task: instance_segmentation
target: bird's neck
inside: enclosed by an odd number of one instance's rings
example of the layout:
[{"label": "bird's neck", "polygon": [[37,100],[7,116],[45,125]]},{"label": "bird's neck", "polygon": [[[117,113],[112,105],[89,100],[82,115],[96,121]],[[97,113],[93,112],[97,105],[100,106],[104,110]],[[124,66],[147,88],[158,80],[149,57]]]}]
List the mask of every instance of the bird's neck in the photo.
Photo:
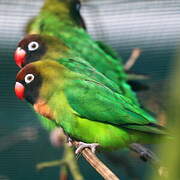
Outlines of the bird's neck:
[{"label": "bird's neck", "polygon": [[42,11],[45,11],[51,14],[55,15],[64,22],[73,22],[72,13],[72,4],[67,0],[45,0],[45,2],[42,8]]}]

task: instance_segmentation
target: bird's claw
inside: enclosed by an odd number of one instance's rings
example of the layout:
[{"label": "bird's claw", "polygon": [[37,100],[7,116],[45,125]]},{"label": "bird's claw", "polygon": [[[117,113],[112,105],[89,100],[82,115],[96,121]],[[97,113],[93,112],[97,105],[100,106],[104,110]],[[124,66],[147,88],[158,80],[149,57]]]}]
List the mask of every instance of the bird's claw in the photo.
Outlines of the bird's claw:
[{"label": "bird's claw", "polygon": [[77,154],[81,153],[84,148],[90,148],[93,154],[94,152],[95,154],[96,148],[97,147],[100,145],[97,143],[93,143],[89,144],[87,143],[79,142],[78,146],[75,152],[75,154]]},{"label": "bird's claw", "polygon": [[142,159],[144,161],[148,161],[149,158],[150,160],[150,156],[148,152],[140,152],[140,159]]}]

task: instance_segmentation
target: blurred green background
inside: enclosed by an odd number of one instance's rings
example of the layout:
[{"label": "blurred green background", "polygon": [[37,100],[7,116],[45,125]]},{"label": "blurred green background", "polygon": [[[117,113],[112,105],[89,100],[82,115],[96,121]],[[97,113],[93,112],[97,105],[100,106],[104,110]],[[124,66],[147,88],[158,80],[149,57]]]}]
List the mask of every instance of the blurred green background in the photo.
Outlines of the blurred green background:
[{"label": "blurred green background", "polygon": [[[140,48],[142,53],[137,62],[132,69],[133,72],[146,74],[150,76],[150,80],[144,82],[150,87],[150,90],[141,92],[138,94],[142,102],[148,109],[153,111],[159,115],[162,120],[166,109],[166,102],[169,80],[169,76],[174,70],[173,66],[176,48],[180,41],[180,1],[176,0],[148,0],[136,0],[132,1],[128,0],[84,0],[82,3],[82,9],[81,11],[87,25],[88,31],[96,40],[102,40],[116,49],[125,62],[130,55],[133,48]],[[18,180],[25,179],[29,180],[36,179],[40,180],[59,179],[59,167],[48,168],[38,172],[35,167],[38,162],[59,159],[62,153],[62,149],[53,147],[49,140],[49,135],[40,125],[34,113],[26,103],[17,99],[14,93],[14,87],[15,77],[18,70],[13,60],[13,51],[15,50],[17,42],[23,37],[23,29],[28,20],[37,14],[44,0],[17,0],[0,0],[0,180]],[[123,180],[142,180],[147,179],[154,170],[149,164],[141,161],[133,154],[125,150],[121,150],[111,153],[100,153],[100,158]],[[78,161],[81,171],[85,179],[102,179],[81,156]]]}]

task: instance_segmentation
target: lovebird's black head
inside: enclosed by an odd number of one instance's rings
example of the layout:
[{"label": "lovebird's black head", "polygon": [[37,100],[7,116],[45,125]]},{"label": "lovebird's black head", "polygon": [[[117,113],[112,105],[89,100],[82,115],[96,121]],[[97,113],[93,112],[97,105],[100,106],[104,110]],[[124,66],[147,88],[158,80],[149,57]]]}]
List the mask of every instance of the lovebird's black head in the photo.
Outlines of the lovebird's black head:
[{"label": "lovebird's black head", "polygon": [[23,39],[20,41],[18,45],[14,55],[14,59],[16,63],[20,68],[24,66],[29,63],[30,63],[39,59],[45,54],[47,49],[46,44],[41,36],[36,34],[31,34],[33,35],[28,35]]},{"label": "lovebird's black head", "polygon": [[25,67],[18,73],[16,77],[15,92],[17,97],[22,100],[22,99],[26,99],[29,103],[33,104],[36,103],[37,100],[39,96],[39,93],[42,82],[42,79],[40,75],[36,69],[34,68],[32,64],[30,64]]}]

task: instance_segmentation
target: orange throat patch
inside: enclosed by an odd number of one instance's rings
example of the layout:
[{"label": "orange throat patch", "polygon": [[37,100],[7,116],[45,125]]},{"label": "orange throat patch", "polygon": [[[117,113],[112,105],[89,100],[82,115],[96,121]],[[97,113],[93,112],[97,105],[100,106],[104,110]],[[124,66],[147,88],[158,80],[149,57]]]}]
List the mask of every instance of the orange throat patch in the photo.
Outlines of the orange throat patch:
[{"label": "orange throat patch", "polygon": [[37,101],[33,106],[35,111],[45,117],[51,120],[55,120],[54,115],[50,108],[47,104],[46,101],[42,100],[43,99],[38,99]]}]

